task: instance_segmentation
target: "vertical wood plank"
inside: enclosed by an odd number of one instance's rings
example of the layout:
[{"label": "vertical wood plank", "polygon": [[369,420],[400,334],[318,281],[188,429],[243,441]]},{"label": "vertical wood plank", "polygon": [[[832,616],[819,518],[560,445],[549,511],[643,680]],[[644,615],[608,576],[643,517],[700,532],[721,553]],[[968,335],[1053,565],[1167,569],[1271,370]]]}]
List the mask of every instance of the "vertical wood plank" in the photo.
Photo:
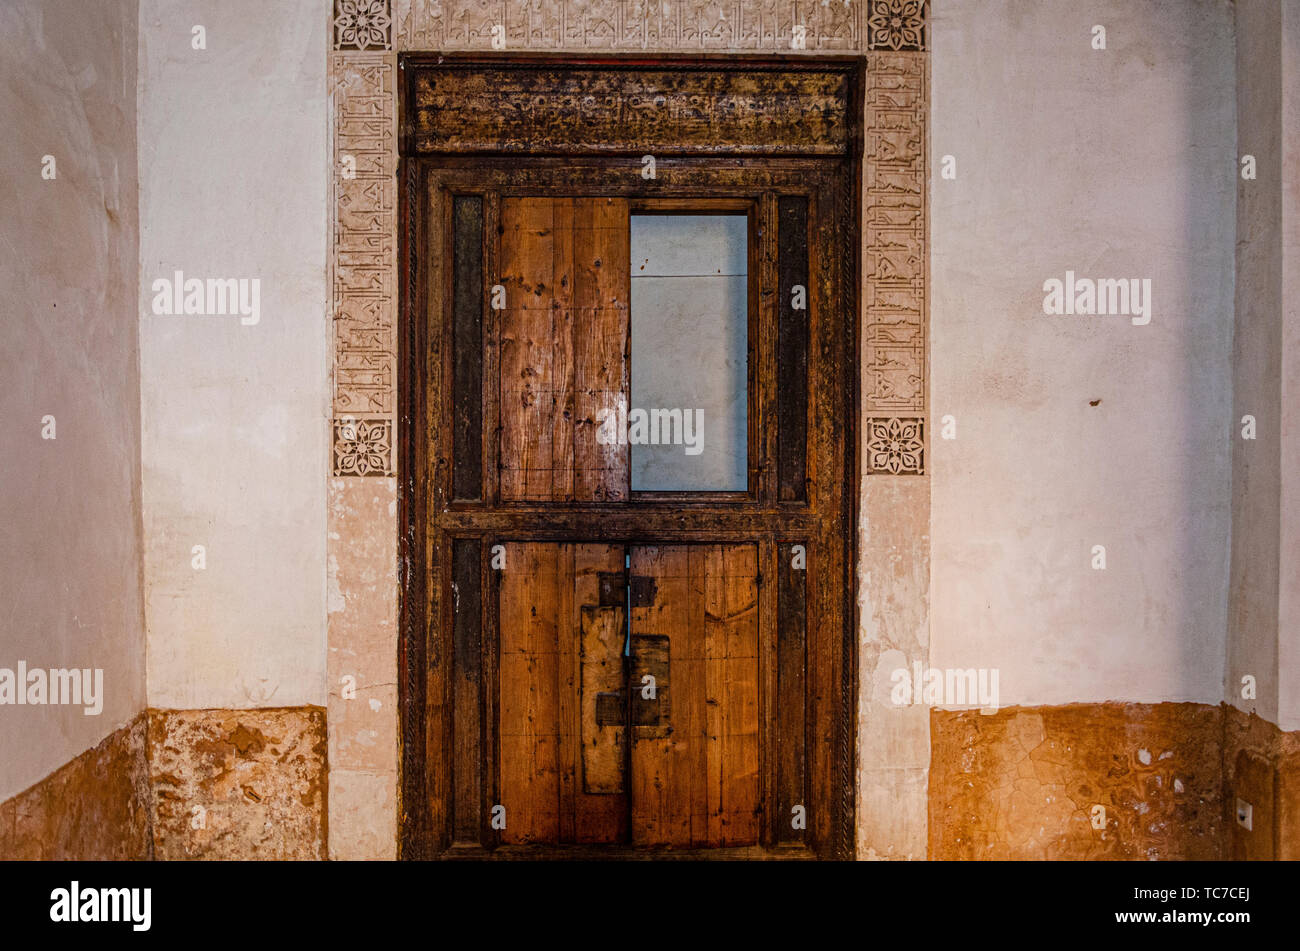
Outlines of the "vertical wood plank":
[{"label": "vertical wood plank", "polygon": [[531,831],[530,775],[531,753],[528,742],[527,699],[530,678],[527,662],[531,633],[527,618],[530,607],[525,583],[528,545],[508,543],[504,546],[507,569],[498,576],[498,607],[500,648],[498,658],[498,750],[499,800],[506,810],[506,828],[499,839],[505,843],[522,842]]},{"label": "vertical wood plank", "polygon": [[506,567],[501,581],[500,730],[502,804],[506,807],[507,826],[501,838],[504,843],[555,843],[559,837],[558,707],[555,687],[558,673],[558,637],[556,584],[561,574],[562,546],[551,543],[506,545]]},{"label": "vertical wood plank", "polygon": [[485,820],[480,839],[486,847],[495,847],[501,843],[500,830],[494,829],[490,820],[492,807],[501,804],[500,789],[499,737],[500,679],[500,634],[499,595],[501,572],[491,567],[492,544],[483,539],[480,560],[481,567],[482,613],[482,662],[481,683],[483,719],[481,732],[484,764],[483,801],[486,806]]},{"label": "vertical wood plank", "polygon": [[457,843],[478,844],[484,824],[482,812],[483,774],[481,672],[481,543],[476,539],[456,539],[453,543],[452,560],[453,614],[452,618],[454,659],[453,696],[454,708],[453,731],[454,816],[453,839]]},{"label": "vertical wood plank", "polygon": [[447,847],[450,839],[450,769],[449,666],[441,661],[448,654],[441,641],[450,639],[450,627],[441,623],[439,598],[446,566],[433,552],[436,547],[423,508],[432,413],[442,411],[441,388],[430,380],[430,368],[442,369],[443,347],[428,314],[441,314],[441,304],[445,273],[438,255],[425,254],[429,221],[442,226],[445,209],[439,189],[431,188],[418,164],[402,158],[399,173],[399,212],[403,310],[398,339],[399,376],[409,382],[399,402],[398,426],[399,620],[398,694],[402,766],[399,856],[423,859]]},{"label": "vertical wood plank", "polygon": [[482,400],[484,355],[482,325],[484,279],[483,264],[483,199],[479,196],[455,196],[452,203],[452,276],[453,396],[453,498],[475,500],[482,498]]},{"label": "vertical wood plank", "polygon": [[556,716],[557,805],[558,812],[556,842],[576,842],[576,802],[579,778],[575,765],[579,757],[577,722],[580,715],[580,700],[578,693],[581,683],[579,670],[580,634],[573,625],[573,618],[577,612],[575,604],[575,555],[580,546],[560,544],[557,555],[556,600],[556,659],[555,678],[552,686]]},{"label": "vertical wood plank", "polygon": [[797,805],[809,806],[806,790],[806,718],[805,714],[806,664],[806,581],[809,569],[800,570],[794,567],[794,543],[778,545],[777,580],[777,725],[775,741],[777,768],[775,835],[778,842],[803,841],[803,832],[791,826],[792,808]]},{"label": "vertical wood plank", "polygon": [[[633,718],[629,784],[631,799],[631,836],[633,844],[652,847],[685,846],[690,843],[690,817],[679,794],[675,733],[680,726],[678,683],[680,672],[681,632],[685,630],[688,599],[685,550],[681,547],[636,547],[631,550],[630,575],[654,579],[654,602],[642,605],[633,600],[631,611],[631,640],[633,653],[633,709],[648,702],[641,697],[639,669],[644,666],[639,638],[669,637],[669,677],[670,701],[668,722],[643,725],[640,715]],[[678,645],[672,645],[672,637],[678,637]]]},{"label": "vertical wood plank", "polygon": [[500,312],[500,421],[501,431],[500,488],[502,501],[551,500],[553,491],[553,422],[556,406],[552,304],[555,260],[554,201],[542,198],[510,198],[501,200],[501,282],[506,292],[506,308]]},{"label": "vertical wood plank", "polygon": [[683,814],[685,845],[700,847],[708,843],[708,746],[707,737],[709,697],[707,686],[706,638],[715,619],[709,615],[708,593],[714,560],[721,560],[717,546],[679,546],[678,568],[684,561],[686,602],[684,606],[685,623],[667,631],[672,649],[670,663],[676,667],[679,684],[674,685],[673,756],[677,788],[673,791],[671,808]]},{"label": "vertical wood plank", "polygon": [[654,578],[654,604],[632,606],[632,635],[635,650],[640,638],[669,637],[670,714],[668,724],[634,726],[631,762],[633,844],[669,848],[755,845],[759,839],[758,658],[757,554],[755,545],[720,546],[688,545],[632,548],[632,575]]},{"label": "vertical wood plank", "polygon": [[758,543],[758,644],[759,706],[758,717],[760,829],[759,840],[764,847],[771,847],[777,843],[777,824],[782,821],[777,809],[778,767],[778,727],[779,715],[777,703],[778,670],[777,651],[777,563],[780,556],[780,547],[774,539],[768,538]]},{"label": "vertical wood plank", "polygon": [[755,844],[759,838],[760,801],[759,796],[759,695],[757,549],[754,545],[720,546],[722,575],[717,586],[722,598],[719,608],[720,630],[725,648],[724,690],[720,699],[722,732],[721,742],[723,764],[720,805],[721,836],[708,844],[726,847]]},{"label": "vertical wood plank", "polygon": [[[487,305],[486,296],[483,309],[484,338],[482,403],[484,479],[485,500],[494,506],[500,502],[500,398],[500,341],[501,325],[500,312]],[[489,191],[485,197],[484,212],[484,228],[485,234],[483,270],[485,285],[489,279],[488,275],[500,275],[501,196],[495,191]]]},{"label": "vertical wood plank", "polygon": [[549,425],[551,442],[550,477],[552,501],[572,501],[574,497],[574,354],[575,346],[574,269],[575,200],[568,198],[552,199],[552,238],[553,258],[550,295],[551,339],[551,385],[550,404],[544,409],[538,425]]},{"label": "vertical wood plank", "polygon": [[707,828],[698,845],[718,848],[725,840],[724,824],[726,820],[725,793],[727,767],[728,697],[727,633],[724,620],[725,596],[723,570],[726,550],[721,546],[709,546],[699,549],[703,561],[695,578],[695,594],[699,598],[705,637],[703,663],[706,691],[705,707],[707,723],[705,741],[707,746],[706,767],[707,786],[706,793]]},{"label": "vertical wood plank", "polygon": [[532,744],[531,806],[532,816],[531,841],[546,843],[559,841],[560,767],[558,744],[559,720],[556,686],[558,679],[558,649],[560,618],[560,591],[569,577],[562,568],[570,546],[547,544],[529,545],[534,555],[530,565],[534,576],[524,582],[532,589],[530,653],[527,662],[531,675],[528,691],[528,726]]},{"label": "vertical wood plank", "polygon": [[751,262],[748,293],[752,315],[749,342],[751,366],[750,398],[752,402],[750,417],[751,463],[750,483],[757,500],[769,506],[777,499],[777,386],[778,382],[776,350],[779,316],[777,229],[777,196],[769,191],[757,201],[750,221],[749,240]]},{"label": "vertical wood plank", "polygon": [[[801,502],[806,500],[806,466],[808,387],[809,309],[812,305],[813,291],[809,286],[808,239],[808,201],[804,196],[786,195],[778,199],[778,329],[777,352],[778,396],[777,402],[778,428],[777,444],[779,500],[785,502]],[[797,288],[802,288],[803,309],[795,308]]]},{"label": "vertical wood plank", "polygon": [[589,198],[574,200],[574,305],[576,316],[574,328],[574,433],[575,497],[580,501],[626,501],[630,487],[629,446],[602,442],[597,437],[602,412],[617,413],[620,399],[626,403],[629,391],[629,205],[624,198]]}]

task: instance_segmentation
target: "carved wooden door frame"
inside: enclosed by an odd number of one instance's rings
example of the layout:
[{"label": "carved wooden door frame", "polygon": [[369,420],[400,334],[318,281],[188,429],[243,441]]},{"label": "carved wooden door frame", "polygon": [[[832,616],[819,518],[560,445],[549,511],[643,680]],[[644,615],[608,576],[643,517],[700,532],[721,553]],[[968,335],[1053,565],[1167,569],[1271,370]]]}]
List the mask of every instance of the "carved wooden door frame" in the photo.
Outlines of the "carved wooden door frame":
[{"label": "carved wooden door frame", "polygon": [[[754,512],[768,519],[762,543],[773,601],[797,583],[780,569],[782,548],[806,538],[816,544],[818,562],[806,596],[823,630],[808,633],[811,704],[798,720],[809,742],[799,774],[809,813],[808,848],[782,848],[772,803],[758,856],[846,858],[853,856],[857,687],[856,509],[859,480],[858,373],[862,127],[865,57],[590,57],[409,54],[402,57],[399,188],[401,300],[398,419],[401,763],[400,845],[402,858],[493,855],[486,811],[492,796],[490,715],[456,721],[452,709],[490,711],[490,697],[479,696],[480,664],[492,665],[492,619],[453,610],[441,591],[454,583],[461,595],[490,590],[483,542],[495,538],[624,543],[753,537],[753,529],[706,500],[665,500],[640,509],[577,505],[552,525],[524,531],[489,503],[454,497],[456,432],[483,433],[479,467],[492,465],[487,416],[455,417],[451,343],[458,305],[485,313],[482,298],[459,304],[441,293],[453,272],[453,204],[455,195],[543,194],[554,188],[637,199],[706,198],[753,201],[760,226],[777,231],[778,195],[807,195],[810,235],[831,235],[832,248],[809,248],[809,284],[826,307],[806,345],[809,407],[795,406],[810,471],[760,435],[749,466]],[[758,329],[784,348],[779,302],[763,303]],[[774,392],[759,396],[758,413],[790,426],[792,409]],[[791,796],[778,794],[780,764],[765,763],[764,789],[784,811]],[[483,292],[494,263],[486,240],[475,279]],[[657,178],[640,176],[642,154],[657,156]],[[481,204],[481,228],[493,226],[492,197]],[[809,495],[791,498],[783,487],[805,480]],[[672,533],[655,529],[671,510],[676,524]],[[815,469],[818,460],[835,460],[830,476]],[[772,260],[769,285],[778,285],[780,262]],[[769,606],[767,625],[775,631],[777,607]],[[754,371],[775,376],[775,364]],[[464,751],[478,737],[478,753]]]}]

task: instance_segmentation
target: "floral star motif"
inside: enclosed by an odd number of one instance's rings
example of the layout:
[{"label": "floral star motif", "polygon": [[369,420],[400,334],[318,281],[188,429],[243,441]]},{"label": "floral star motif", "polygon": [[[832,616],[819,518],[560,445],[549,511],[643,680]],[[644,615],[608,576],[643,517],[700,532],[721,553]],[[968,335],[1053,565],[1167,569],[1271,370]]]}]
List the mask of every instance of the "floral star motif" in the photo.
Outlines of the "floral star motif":
[{"label": "floral star motif", "polygon": [[924,49],[924,0],[873,0],[868,18],[869,48],[894,50],[909,49],[919,50]]},{"label": "floral star motif", "polygon": [[372,420],[355,420],[348,419],[335,422],[335,475],[388,475],[391,470],[389,463],[392,445],[390,421],[382,419]]},{"label": "floral star motif", "polygon": [[390,49],[389,29],[391,22],[388,4],[390,0],[336,0],[336,16],[334,20],[336,48],[353,48],[364,51],[369,48]]},{"label": "floral star motif", "polygon": [[922,463],[923,446],[922,421],[918,419],[869,419],[867,444],[869,468],[873,471],[895,474],[906,473],[919,474],[923,472]]}]

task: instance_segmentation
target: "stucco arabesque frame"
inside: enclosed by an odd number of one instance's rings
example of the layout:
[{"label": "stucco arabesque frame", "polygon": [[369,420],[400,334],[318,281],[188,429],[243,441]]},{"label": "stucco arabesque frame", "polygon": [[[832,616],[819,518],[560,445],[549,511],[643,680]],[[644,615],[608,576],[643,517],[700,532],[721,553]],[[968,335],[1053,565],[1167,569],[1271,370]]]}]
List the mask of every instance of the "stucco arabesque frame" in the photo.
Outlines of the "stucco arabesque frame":
[{"label": "stucco arabesque frame", "polygon": [[929,753],[928,720],[891,710],[874,695],[875,670],[883,654],[923,660],[928,652],[929,499],[928,456],[928,91],[927,0],[840,0],[831,4],[794,0],[736,0],[721,4],[690,0],[573,0],[567,3],[519,5],[497,0],[331,0],[329,262],[333,379],[327,535],[328,613],[329,852],[332,858],[394,858],[399,838],[397,483],[398,182],[398,53],[410,51],[505,51],[863,54],[867,63],[862,194],[860,445],[862,479],[857,498],[859,653],[856,843],[859,856],[923,857],[925,853],[925,782]]}]

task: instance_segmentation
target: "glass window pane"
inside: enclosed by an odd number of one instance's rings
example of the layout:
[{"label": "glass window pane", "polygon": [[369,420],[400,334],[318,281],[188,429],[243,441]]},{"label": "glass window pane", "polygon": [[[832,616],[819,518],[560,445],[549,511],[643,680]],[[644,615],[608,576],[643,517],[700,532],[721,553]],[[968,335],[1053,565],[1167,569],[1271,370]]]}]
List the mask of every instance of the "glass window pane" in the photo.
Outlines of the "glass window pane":
[{"label": "glass window pane", "polygon": [[636,491],[745,491],[747,484],[747,220],[743,214],[715,215],[644,214],[631,216],[630,367],[631,396],[625,430],[630,447],[631,488]]}]

